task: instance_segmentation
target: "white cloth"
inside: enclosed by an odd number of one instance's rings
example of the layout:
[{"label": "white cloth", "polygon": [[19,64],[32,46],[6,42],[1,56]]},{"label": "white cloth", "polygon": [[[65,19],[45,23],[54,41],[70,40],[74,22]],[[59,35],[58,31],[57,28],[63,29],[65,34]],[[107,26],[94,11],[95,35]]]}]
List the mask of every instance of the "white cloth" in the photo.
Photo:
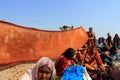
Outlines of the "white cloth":
[{"label": "white cloth", "polygon": [[32,76],[30,75],[32,75],[32,71],[30,70],[29,70],[18,80],[32,80]]},{"label": "white cloth", "polygon": [[85,67],[84,68],[85,73],[83,73],[84,80],[92,80],[87,71]]}]

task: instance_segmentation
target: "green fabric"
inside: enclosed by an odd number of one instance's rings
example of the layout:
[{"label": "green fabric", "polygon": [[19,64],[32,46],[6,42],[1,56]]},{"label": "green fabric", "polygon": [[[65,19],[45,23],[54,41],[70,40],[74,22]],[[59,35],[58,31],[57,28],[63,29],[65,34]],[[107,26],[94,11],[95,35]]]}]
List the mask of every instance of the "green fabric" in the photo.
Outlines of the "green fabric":
[{"label": "green fabric", "polygon": [[57,76],[56,79],[57,80],[61,80],[61,76]]}]

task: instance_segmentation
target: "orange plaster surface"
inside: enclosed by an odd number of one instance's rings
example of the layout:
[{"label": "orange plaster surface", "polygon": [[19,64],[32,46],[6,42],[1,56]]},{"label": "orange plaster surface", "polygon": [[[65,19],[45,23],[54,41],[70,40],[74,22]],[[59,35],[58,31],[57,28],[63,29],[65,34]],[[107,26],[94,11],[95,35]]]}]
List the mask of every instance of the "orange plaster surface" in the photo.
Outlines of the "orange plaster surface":
[{"label": "orange plaster surface", "polygon": [[31,61],[36,61],[42,57],[49,57],[53,59],[55,59],[61,55],[66,49],[70,47],[76,49],[80,48],[81,47],[87,42],[88,38],[86,31],[81,27],[72,30],[64,31],[55,31],[41,30],[33,28],[27,28],[22,26],[7,22],[3,21],[0,21],[0,66],[6,66],[6,65],[15,63]]}]

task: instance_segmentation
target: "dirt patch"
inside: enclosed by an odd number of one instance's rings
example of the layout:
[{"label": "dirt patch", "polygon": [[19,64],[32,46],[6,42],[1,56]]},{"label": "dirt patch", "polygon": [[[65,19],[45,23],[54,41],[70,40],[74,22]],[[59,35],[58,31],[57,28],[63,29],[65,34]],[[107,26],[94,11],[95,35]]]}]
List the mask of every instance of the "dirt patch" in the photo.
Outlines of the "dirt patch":
[{"label": "dirt patch", "polygon": [[16,65],[7,69],[1,70],[0,73],[0,80],[18,80],[28,69],[32,68],[35,64],[36,63],[26,63],[22,64]]}]

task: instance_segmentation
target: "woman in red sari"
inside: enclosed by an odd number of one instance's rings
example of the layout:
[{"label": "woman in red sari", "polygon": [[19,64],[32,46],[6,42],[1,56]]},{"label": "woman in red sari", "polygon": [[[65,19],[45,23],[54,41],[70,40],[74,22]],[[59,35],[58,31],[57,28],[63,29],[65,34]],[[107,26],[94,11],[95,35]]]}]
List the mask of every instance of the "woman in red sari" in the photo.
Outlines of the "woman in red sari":
[{"label": "woman in red sari", "polygon": [[55,66],[57,74],[57,76],[62,76],[63,73],[65,69],[72,65],[74,65],[74,59],[73,58],[75,54],[75,52],[73,48],[68,48],[60,57],[59,59],[55,61]]},{"label": "woman in red sari", "polygon": [[88,49],[88,54],[87,52],[84,60],[84,65],[86,68],[88,72],[92,78],[94,80],[107,80],[107,76],[109,75],[105,74],[103,75],[104,70],[105,72],[105,67],[102,61],[99,53],[96,47],[93,46]]}]

